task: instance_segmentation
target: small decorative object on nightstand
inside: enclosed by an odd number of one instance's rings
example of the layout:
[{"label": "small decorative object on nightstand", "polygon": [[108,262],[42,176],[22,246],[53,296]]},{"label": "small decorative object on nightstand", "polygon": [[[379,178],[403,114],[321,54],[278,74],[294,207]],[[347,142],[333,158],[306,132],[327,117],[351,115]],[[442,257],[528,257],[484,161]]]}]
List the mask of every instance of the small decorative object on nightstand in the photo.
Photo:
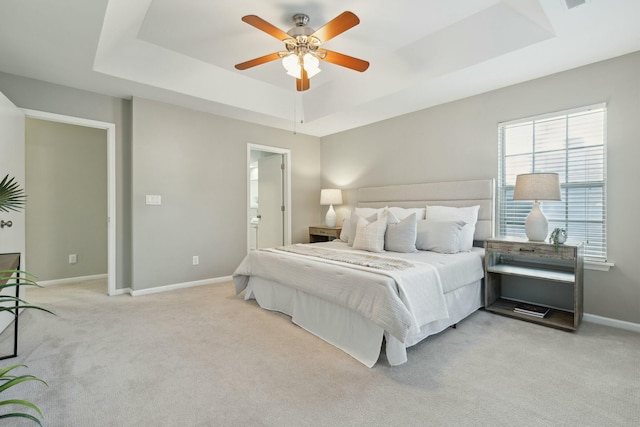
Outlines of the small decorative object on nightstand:
[{"label": "small decorative object on nightstand", "polygon": [[552,232],[549,237],[549,243],[553,243],[557,253],[558,250],[558,246],[559,244],[563,244],[566,242],[567,238],[567,234],[565,229],[561,228],[555,228]]},{"label": "small decorative object on nightstand", "polygon": [[[492,238],[485,241],[485,310],[500,314],[569,331],[575,331],[580,324],[583,314],[583,277],[584,263],[583,259],[584,243],[572,244],[567,243],[556,247],[552,244],[541,242],[534,242],[521,238]],[[534,296],[537,301],[518,301],[503,297],[503,282],[513,278],[527,295]],[[562,289],[565,301],[561,301],[564,308],[560,309],[547,302],[552,298],[547,292]]]},{"label": "small decorative object on nightstand", "polygon": [[323,225],[316,226],[309,226],[309,239],[310,243],[323,242],[334,240],[339,238],[341,233],[342,227],[330,227]]}]

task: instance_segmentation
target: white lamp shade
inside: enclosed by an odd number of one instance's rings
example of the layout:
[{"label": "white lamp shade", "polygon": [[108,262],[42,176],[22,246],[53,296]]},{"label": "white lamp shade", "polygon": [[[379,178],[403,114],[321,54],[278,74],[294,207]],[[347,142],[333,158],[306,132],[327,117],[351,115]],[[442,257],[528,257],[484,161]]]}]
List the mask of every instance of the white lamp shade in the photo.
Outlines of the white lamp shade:
[{"label": "white lamp shade", "polygon": [[517,175],[513,199],[514,200],[545,201],[561,201],[561,196],[559,178],[558,174],[554,173],[533,173]]},{"label": "white lamp shade", "polygon": [[322,70],[319,67],[319,60],[314,56],[310,54],[305,54],[303,59],[304,61],[304,67],[307,72],[307,75],[309,79],[317,74]]},{"label": "white lamp shade", "polygon": [[321,189],[321,196],[320,205],[339,205],[343,203],[342,197],[342,193],[340,189]]},{"label": "white lamp shade", "polygon": [[548,221],[544,214],[540,208],[539,201],[561,201],[561,195],[558,173],[533,173],[531,174],[522,174],[517,176],[514,192],[513,200],[521,200],[534,201],[532,209],[526,219],[525,226],[525,232],[529,241],[542,241],[546,240],[548,233]]},{"label": "white lamp shade", "polygon": [[[283,58],[282,64],[287,71],[287,74],[298,79],[302,78],[301,77],[301,73],[299,60],[297,55],[291,54]],[[303,56],[302,62],[304,67],[307,72],[307,77],[310,78],[316,75],[321,71],[319,67],[319,61],[316,57],[308,53]]]},{"label": "white lamp shade", "polygon": [[294,53],[283,58],[282,62],[283,66],[287,71],[287,74],[291,76],[296,78],[300,78],[300,68],[298,62],[298,58]]}]

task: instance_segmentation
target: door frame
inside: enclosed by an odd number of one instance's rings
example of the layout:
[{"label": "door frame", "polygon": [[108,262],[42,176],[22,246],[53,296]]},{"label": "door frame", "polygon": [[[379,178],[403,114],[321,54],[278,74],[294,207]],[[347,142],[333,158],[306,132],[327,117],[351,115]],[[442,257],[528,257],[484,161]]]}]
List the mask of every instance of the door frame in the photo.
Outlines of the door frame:
[{"label": "door frame", "polygon": [[22,109],[26,118],[30,118],[61,123],[107,130],[107,191],[108,195],[107,206],[107,221],[108,225],[107,242],[107,268],[108,281],[107,292],[109,296],[124,293],[124,290],[116,290],[116,274],[117,268],[116,245],[116,155],[115,124],[70,116],[28,109]]},{"label": "door frame", "polygon": [[251,151],[260,151],[283,155],[285,167],[283,196],[285,209],[283,232],[283,240],[285,245],[291,244],[291,154],[291,150],[277,147],[248,143],[247,146],[247,161],[246,170],[247,182],[246,199],[247,203],[246,207],[247,253],[249,253],[251,245],[250,233],[251,233],[250,227],[251,215],[250,217],[251,202],[250,198],[251,194],[250,165],[251,167]]}]

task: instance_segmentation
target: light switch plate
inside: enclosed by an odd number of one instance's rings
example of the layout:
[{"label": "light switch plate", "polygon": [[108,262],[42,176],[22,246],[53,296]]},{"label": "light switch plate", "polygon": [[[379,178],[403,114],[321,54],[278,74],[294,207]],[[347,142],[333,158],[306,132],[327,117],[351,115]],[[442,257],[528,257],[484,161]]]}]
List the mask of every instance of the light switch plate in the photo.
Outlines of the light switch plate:
[{"label": "light switch plate", "polygon": [[162,202],[161,197],[160,195],[146,195],[146,205],[161,205]]}]

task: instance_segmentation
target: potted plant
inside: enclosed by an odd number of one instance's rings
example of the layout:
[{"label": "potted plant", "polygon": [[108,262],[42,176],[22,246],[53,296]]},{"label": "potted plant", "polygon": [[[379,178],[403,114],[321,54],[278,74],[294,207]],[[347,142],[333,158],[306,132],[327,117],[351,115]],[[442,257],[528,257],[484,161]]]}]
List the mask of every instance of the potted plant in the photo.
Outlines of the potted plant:
[{"label": "potted plant", "polygon": [[[24,207],[26,200],[25,194],[13,177],[6,176],[0,182],[0,211],[6,212],[13,211],[18,211]],[[13,371],[26,365],[15,364],[0,369],[0,393],[27,381],[37,381],[46,385],[45,381],[32,375],[14,375]],[[32,275],[20,270],[1,270],[0,275],[0,291],[10,287],[23,286],[40,286],[31,279]],[[28,309],[35,309],[45,311],[52,314],[49,310],[33,305],[18,297],[0,293],[0,312],[7,311],[15,312],[15,310]],[[0,400],[0,408],[9,405],[16,405],[32,409],[42,418],[43,414],[37,406],[31,402],[21,399]],[[0,419],[15,418],[24,418],[34,421],[37,425],[42,425],[40,420],[31,414],[20,412],[0,413]],[[8,283],[9,279],[15,275],[19,277],[13,283]]]},{"label": "potted plant", "polygon": [[552,232],[549,237],[549,243],[553,243],[556,251],[557,253],[559,244],[563,244],[566,242],[567,238],[567,233],[565,229],[563,228],[555,228]]}]

